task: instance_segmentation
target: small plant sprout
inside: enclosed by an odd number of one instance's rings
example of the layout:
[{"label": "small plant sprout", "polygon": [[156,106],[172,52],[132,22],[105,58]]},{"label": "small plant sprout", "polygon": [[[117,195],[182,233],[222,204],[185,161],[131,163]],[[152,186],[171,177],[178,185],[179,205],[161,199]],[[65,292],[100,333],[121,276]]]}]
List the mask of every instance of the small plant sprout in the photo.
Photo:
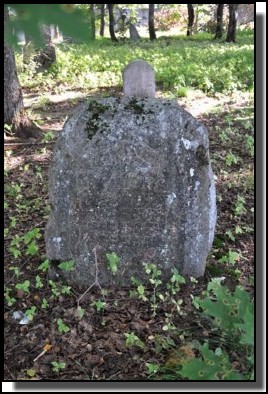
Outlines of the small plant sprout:
[{"label": "small plant sprout", "polygon": [[58,329],[61,333],[66,333],[71,329],[62,321],[63,320],[59,318],[57,321]]},{"label": "small plant sprout", "polygon": [[16,299],[10,295],[10,293],[12,290],[11,288],[7,287],[4,288],[4,293],[5,301],[6,301],[8,306],[12,306],[16,301]]},{"label": "small plant sprout", "polygon": [[58,373],[59,373],[61,369],[65,369],[66,365],[66,363],[64,362],[60,362],[55,361],[51,362],[52,367],[52,371]]},{"label": "small plant sprout", "polygon": [[16,266],[14,267],[10,267],[9,270],[14,272],[14,273],[16,277],[16,278],[20,278],[18,277],[22,274],[21,273],[20,269]]},{"label": "small plant sprout", "polygon": [[165,319],[165,323],[163,327],[162,328],[163,331],[169,331],[176,330],[176,328],[173,323],[172,320],[172,313],[165,313],[166,318]]},{"label": "small plant sprout", "polygon": [[137,290],[138,296],[142,301],[147,301],[148,299],[145,295],[146,291],[145,287],[141,284],[137,286]]},{"label": "small plant sprout", "polygon": [[125,333],[124,335],[126,339],[125,342],[127,347],[136,346],[144,349],[145,345],[140,339],[134,332],[130,332],[132,333]]},{"label": "small plant sprout", "polygon": [[160,369],[159,365],[151,363],[146,363],[147,371],[147,372],[149,376],[149,377],[156,374],[159,370]]},{"label": "small plant sprout", "polygon": [[25,314],[31,322],[31,319],[32,321],[35,314],[36,314],[36,310],[37,310],[36,306],[32,306],[31,308],[26,310]]},{"label": "small plant sprout", "polygon": [[109,254],[106,254],[106,256],[108,260],[108,270],[112,272],[113,276],[117,272],[118,266],[121,259],[119,256],[117,256],[114,252]]},{"label": "small plant sprout", "polygon": [[247,211],[245,207],[245,200],[243,196],[239,195],[238,194],[237,199],[234,211],[236,215],[240,216],[241,215],[247,213]]},{"label": "small plant sprout", "polygon": [[70,295],[71,293],[71,286],[63,285],[61,289],[61,293],[64,294]]},{"label": "small plant sprout", "polygon": [[228,263],[233,265],[238,259],[239,261],[241,257],[240,253],[235,252],[231,250],[229,250],[227,255],[223,255],[219,260],[220,263]]},{"label": "small plant sprout", "polygon": [[80,306],[78,306],[76,311],[76,315],[80,318],[78,319],[82,319],[85,314],[85,309],[84,309]]},{"label": "small plant sprout", "polygon": [[64,271],[73,271],[74,269],[74,261],[72,260],[64,262],[63,262],[58,265],[59,268]]},{"label": "small plant sprout", "polygon": [[49,268],[50,266],[50,261],[48,260],[46,260],[38,266],[38,269],[42,271],[42,272],[46,272]]},{"label": "small plant sprout", "polygon": [[42,301],[41,306],[42,309],[46,309],[49,305],[48,301],[44,298]]},{"label": "small plant sprout", "polygon": [[39,289],[43,287],[43,283],[39,275],[37,275],[35,279],[36,283],[35,284],[36,289]]},{"label": "small plant sprout", "polygon": [[58,297],[61,293],[58,288],[57,284],[52,280],[48,280],[50,281],[48,282],[51,287],[51,290],[53,297]]},{"label": "small plant sprout", "polygon": [[55,137],[54,133],[53,133],[49,131],[49,132],[44,133],[42,140],[42,142],[46,143],[54,139]]},{"label": "small plant sprout", "polygon": [[36,375],[36,370],[34,369],[28,369],[26,372],[29,377],[32,378]]},{"label": "small plant sprout", "polygon": [[225,162],[227,166],[231,166],[233,164],[237,164],[239,159],[237,156],[236,156],[231,152],[229,152],[226,157]]},{"label": "small plant sprout", "polygon": [[225,233],[228,237],[230,240],[234,242],[235,240],[235,238],[231,230],[226,231]]},{"label": "small plant sprout", "polygon": [[30,281],[28,280],[26,280],[22,283],[18,283],[15,287],[17,288],[15,289],[22,290],[23,290],[23,292],[27,293],[31,292],[29,290],[30,285]]},{"label": "small plant sprout", "polygon": [[92,305],[96,308],[97,312],[99,312],[104,311],[106,304],[105,302],[100,300],[98,300],[94,301],[91,305]]},{"label": "small plant sprout", "polygon": [[[161,272],[157,267],[155,264],[147,263],[143,263],[145,270],[146,274],[150,276],[149,278],[149,282],[153,285],[153,293],[151,297],[150,298],[151,307],[153,311],[153,316],[157,315],[156,314],[156,310],[158,306],[156,294],[157,287],[163,282],[158,278],[161,276]],[[138,289],[137,287],[139,293],[139,285]]]},{"label": "small plant sprout", "polygon": [[168,284],[167,283],[167,287],[172,295],[174,295],[180,291],[180,286],[181,284],[185,284],[185,280],[183,276],[179,275],[178,270],[175,268],[173,268],[172,272],[173,272],[172,276]]}]

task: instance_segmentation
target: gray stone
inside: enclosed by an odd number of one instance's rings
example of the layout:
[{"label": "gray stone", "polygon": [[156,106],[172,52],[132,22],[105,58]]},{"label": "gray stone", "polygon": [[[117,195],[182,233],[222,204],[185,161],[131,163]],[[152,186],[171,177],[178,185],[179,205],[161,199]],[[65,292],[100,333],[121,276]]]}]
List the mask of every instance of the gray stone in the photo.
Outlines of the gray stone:
[{"label": "gray stone", "polygon": [[[210,165],[208,133],[205,127],[173,101],[150,98],[123,97],[94,100],[81,104],[67,121],[57,141],[49,177],[49,191],[52,208],[45,234],[47,257],[51,260],[65,261],[72,259],[75,263],[75,270],[65,274],[67,280],[83,289],[89,287],[96,280],[95,263],[97,255],[98,267],[98,283],[102,286],[129,286],[131,276],[144,280],[145,276],[142,262],[150,262],[156,264],[162,271],[164,281],[170,278],[172,268],[177,268],[181,274],[197,277],[204,275],[206,260],[213,241],[216,218],[216,199],[213,173]],[[106,253],[115,252],[121,259],[117,273],[113,275],[107,268]]]},{"label": "gray stone", "polygon": [[123,71],[123,90],[125,96],[148,97],[155,98],[155,80],[154,69],[150,64],[145,61],[141,60],[135,60],[127,65]]},{"label": "gray stone", "polygon": [[132,41],[136,41],[141,39],[140,35],[139,34],[135,25],[131,24],[129,24],[129,30],[130,38]]}]

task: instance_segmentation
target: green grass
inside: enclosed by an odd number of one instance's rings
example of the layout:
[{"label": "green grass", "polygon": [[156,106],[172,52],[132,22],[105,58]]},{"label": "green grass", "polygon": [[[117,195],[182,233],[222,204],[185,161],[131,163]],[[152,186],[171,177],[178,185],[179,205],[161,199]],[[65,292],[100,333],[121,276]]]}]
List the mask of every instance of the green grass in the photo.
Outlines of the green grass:
[{"label": "green grass", "polygon": [[133,43],[128,40],[124,42],[112,43],[108,38],[100,38],[88,45],[82,44],[62,44],[57,47],[57,61],[46,74],[39,74],[34,77],[30,67],[23,68],[21,55],[17,55],[17,61],[21,82],[24,87],[43,86],[53,87],[59,84],[66,83],[71,87],[89,89],[103,87],[122,86],[122,70],[129,62],[135,59],[144,59],[151,63],[155,70],[156,83],[167,89],[198,88],[209,94],[230,92],[235,90],[252,91],[254,78],[254,45],[253,32],[245,30],[237,33],[237,44],[232,44],[214,40],[212,35],[205,33],[198,34],[192,37],[181,36],[171,37],[162,37],[154,42],[145,39],[138,43]]}]

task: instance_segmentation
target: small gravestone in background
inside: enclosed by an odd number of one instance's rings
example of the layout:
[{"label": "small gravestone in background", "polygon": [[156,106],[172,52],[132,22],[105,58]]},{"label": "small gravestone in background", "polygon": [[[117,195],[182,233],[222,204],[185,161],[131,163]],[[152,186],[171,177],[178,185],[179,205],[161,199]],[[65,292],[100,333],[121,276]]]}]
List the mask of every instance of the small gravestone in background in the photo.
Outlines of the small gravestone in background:
[{"label": "small gravestone in background", "polygon": [[142,60],[135,60],[125,67],[123,74],[123,90],[125,96],[148,97],[155,98],[155,79],[154,70],[150,64]]},{"label": "small gravestone in background", "polygon": [[[153,263],[161,269],[163,281],[170,279],[172,268],[177,268],[181,274],[197,277],[204,275],[206,260],[213,241],[216,218],[216,199],[213,173],[210,165],[208,133],[204,126],[174,102],[154,98],[154,71],[148,63],[138,60],[128,65],[123,72],[125,97],[91,100],[79,106],[66,123],[57,141],[49,177],[49,192],[52,209],[46,229],[46,249],[48,259],[61,261],[74,260],[74,271],[64,273],[68,280],[82,289],[87,288],[96,281],[96,274],[99,286],[128,286],[132,276],[144,281],[146,277],[142,262]],[[114,251],[121,259],[117,272],[114,276],[108,269],[106,254]]]},{"label": "small gravestone in background", "polygon": [[136,26],[130,23],[129,26],[129,30],[130,38],[132,41],[136,41],[141,39],[141,38],[137,30]]}]

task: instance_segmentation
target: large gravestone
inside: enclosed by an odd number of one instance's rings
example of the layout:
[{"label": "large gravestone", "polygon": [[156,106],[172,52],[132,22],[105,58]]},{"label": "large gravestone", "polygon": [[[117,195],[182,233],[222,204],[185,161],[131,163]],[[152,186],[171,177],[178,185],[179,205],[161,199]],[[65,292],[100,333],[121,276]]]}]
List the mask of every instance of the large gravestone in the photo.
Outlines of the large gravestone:
[{"label": "large gravestone", "polygon": [[[52,209],[46,229],[46,246],[48,259],[60,261],[74,260],[76,270],[65,274],[71,282],[83,288],[89,287],[96,280],[96,265],[98,272],[98,283],[102,286],[129,286],[131,276],[144,280],[145,276],[142,262],[156,263],[163,273],[163,280],[170,278],[173,266],[182,274],[197,277],[204,275],[206,259],[213,241],[216,218],[215,190],[213,174],[210,163],[208,133],[204,126],[174,102],[152,98],[134,97],[129,89],[129,97],[91,100],[79,106],[67,121],[57,141],[49,177],[49,192]],[[116,276],[108,270],[106,253],[115,252],[121,259]],[[146,88],[138,82],[132,93],[145,95]],[[127,74],[128,66],[124,73],[125,80],[139,74]],[[135,86],[133,79],[129,85]],[[153,92],[149,86],[149,95]],[[149,72],[145,64],[144,69]]]}]

